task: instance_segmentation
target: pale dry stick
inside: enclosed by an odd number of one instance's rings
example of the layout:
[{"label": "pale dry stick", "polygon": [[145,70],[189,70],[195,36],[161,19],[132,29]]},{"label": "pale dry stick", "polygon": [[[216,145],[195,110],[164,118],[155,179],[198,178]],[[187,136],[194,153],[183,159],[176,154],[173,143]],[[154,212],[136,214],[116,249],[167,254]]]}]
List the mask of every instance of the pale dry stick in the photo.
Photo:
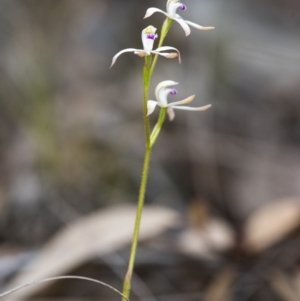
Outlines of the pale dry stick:
[{"label": "pale dry stick", "polygon": [[118,290],[112,286],[103,282],[92,278],[77,276],[60,276],[56,277],[47,278],[39,280],[38,280],[28,283],[18,286],[1,294],[0,293],[0,298],[1,298],[17,291],[30,286],[43,283],[57,280],[68,279],[77,279],[92,282],[105,286],[114,291],[124,298],[128,301],[130,301],[127,297]]}]

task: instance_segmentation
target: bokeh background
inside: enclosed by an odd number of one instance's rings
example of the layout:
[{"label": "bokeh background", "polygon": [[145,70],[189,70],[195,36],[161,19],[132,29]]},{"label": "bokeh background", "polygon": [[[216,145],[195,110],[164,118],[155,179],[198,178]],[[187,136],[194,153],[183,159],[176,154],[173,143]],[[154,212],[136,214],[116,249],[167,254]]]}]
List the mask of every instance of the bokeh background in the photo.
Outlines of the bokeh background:
[{"label": "bokeh background", "polygon": [[[164,44],[181,49],[182,65],[175,60],[160,59],[152,81],[150,97],[154,97],[153,90],[160,81],[168,79],[180,82],[178,100],[196,93],[193,105],[199,106],[211,103],[213,108],[203,113],[177,111],[174,122],[167,121],[154,149],[146,200],[148,207],[166,208],[178,216],[177,220],[150,237],[142,244],[137,263],[137,278],[132,297],[141,300],[240,300],[279,300],[300,301],[299,246],[300,200],[300,2],[296,0],[187,0],[188,11],[180,13],[184,18],[206,26],[216,26],[214,31],[198,31],[192,28],[191,36],[186,37],[181,27],[175,22]],[[112,56],[123,48],[141,48],[140,31],[150,24],[159,29],[164,19],[161,13],[143,21],[146,9],[151,6],[165,9],[165,1],[77,0],[0,0],[0,269],[0,286],[3,291],[44,253],[53,239],[67,227],[97,212],[100,216],[112,208],[131,208],[136,202],[143,159],[144,145],[142,113],[142,59],[130,53],[122,55],[113,68],[109,69]],[[131,241],[126,239],[117,247],[111,247],[111,251],[78,263],[59,273],[92,276],[121,288]],[[56,284],[35,294],[35,300],[93,300],[97,298],[116,299],[115,294],[89,284],[69,281],[64,284]],[[72,256],[73,249],[66,244],[64,252]],[[106,234],[118,232],[124,225],[116,229],[107,229]],[[150,117],[154,124],[157,112]]]}]

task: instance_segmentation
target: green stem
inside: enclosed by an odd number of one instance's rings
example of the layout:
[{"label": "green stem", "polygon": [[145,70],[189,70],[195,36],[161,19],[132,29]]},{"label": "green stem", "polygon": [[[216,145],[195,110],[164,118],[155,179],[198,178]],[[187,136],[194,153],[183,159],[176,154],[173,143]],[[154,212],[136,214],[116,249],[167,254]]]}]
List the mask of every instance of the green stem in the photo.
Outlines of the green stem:
[{"label": "green stem", "polygon": [[[144,118],[145,140],[145,155],[143,168],[140,188],[137,208],[135,224],[130,255],[128,267],[126,275],[124,280],[123,287],[123,295],[128,299],[129,299],[131,287],[131,282],[135,261],[136,254],[137,250],[140,226],[145,196],[150,164],[151,154],[152,147],[150,141],[150,131],[149,118],[147,115],[147,106],[149,90],[150,82],[150,72],[152,57],[148,55],[145,59],[145,62],[143,70],[144,88]],[[127,301],[123,296],[122,301]]]},{"label": "green stem", "polygon": [[152,148],[154,145],[160,133],[162,126],[164,122],[167,110],[167,108],[161,108],[159,117],[158,121],[151,134],[150,139],[150,144]]},{"label": "green stem", "polygon": [[145,63],[143,69],[144,89],[144,93],[143,110],[144,122],[144,126],[146,142],[146,149],[150,147],[150,129],[149,116],[147,116],[148,111],[147,106],[149,91],[151,77],[150,73],[152,60],[152,56],[146,56],[145,59]]},{"label": "green stem", "polygon": [[[169,30],[170,29],[173,22],[173,20],[168,18],[164,21],[161,31],[160,38],[159,42],[158,47],[161,47],[163,44],[165,38]],[[150,73],[150,78],[151,78],[157,62],[158,58],[158,54],[157,53],[154,57],[153,64],[152,62]]]},{"label": "green stem", "polygon": [[[150,133],[150,129],[149,118],[147,115],[147,105],[151,78],[157,62],[158,56],[156,54],[152,62],[152,56],[146,56],[143,70],[144,90],[144,95],[143,110],[144,116],[145,142],[145,155],[140,188],[139,193],[138,201],[135,224],[130,255],[128,267],[126,275],[124,280],[123,287],[123,296],[122,301],[128,301],[130,294],[131,286],[131,282],[135,261],[136,254],[137,250],[140,226],[141,221],[144,202],[149,171],[152,147],[154,144],[160,132],[166,113],[166,109],[162,109],[159,118],[158,123],[155,127],[155,132],[152,133],[156,134],[151,138]],[[173,22],[174,21],[170,19],[166,19],[162,27],[160,39],[158,47],[161,47],[166,36]]]},{"label": "green stem", "polygon": [[136,254],[137,250],[139,233],[141,220],[145,194],[146,190],[146,186],[148,177],[149,169],[151,154],[151,147],[146,149],[144,161],[141,184],[140,189],[136,217],[133,237],[130,256],[127,272],[124,280],[123,289],[123,295],[126,296],[122,298],[122,301],[126,301],[129,299],[131,287],[131,282],[135,261]]}]

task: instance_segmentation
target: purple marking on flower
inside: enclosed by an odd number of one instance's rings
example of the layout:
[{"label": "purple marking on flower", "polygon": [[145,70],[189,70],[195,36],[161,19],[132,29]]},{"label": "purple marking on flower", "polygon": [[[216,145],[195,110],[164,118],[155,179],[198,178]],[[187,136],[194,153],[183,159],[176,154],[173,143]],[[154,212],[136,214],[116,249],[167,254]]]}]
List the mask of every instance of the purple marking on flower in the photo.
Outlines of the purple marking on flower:
[{"label": "purple marking on flower", "polygon": [[174,96],[178,94],[178,91],[176,89],[172,89],[169,93],[170,95]]},{"label": "purple marking on flower", "polygon": [[179,8],[184,11],[187,10],[187,6],[185,4],[181,4],[181,6]]},{"label": "purple marking on flower", "polygon": [[147,34],[147,39],[155,40],[158,36],[157,34]]}]

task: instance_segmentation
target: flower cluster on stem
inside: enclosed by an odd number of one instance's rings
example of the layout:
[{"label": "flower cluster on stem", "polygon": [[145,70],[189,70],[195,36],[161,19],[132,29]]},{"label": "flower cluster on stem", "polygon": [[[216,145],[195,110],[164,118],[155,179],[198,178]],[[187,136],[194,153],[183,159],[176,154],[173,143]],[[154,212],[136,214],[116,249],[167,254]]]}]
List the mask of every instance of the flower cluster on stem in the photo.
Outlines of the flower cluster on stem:
[{"label": "flower cluster on stem", "polygon": [[[191,33],[190,26],[200,30],[209,30],[215,27],[204,27],[190,21],[184,20],[177,12],[177,8],[183,11],[187,10],[187,6],[178,0],[167,0],[166,12],[156,8],[152,7],[147,10],[144,18],[147,18],[157,12],[163,13],[167,18],[164,22],[161,30],[158,48],[153,50],[155,40],[158,38],[155,27],[151,25],[145,28],[141,34],[143,49],[129,48],[123,50],[119,52],[114,56],[110,67],[114,65],[121,54],[128,52],[132,52],[136,55],[144,58],[143,76],[144,92],[143,110],[145,137],[145,155],[140,188],[137,207],[137,211],[130,255],[128,267],[123,286],[123,301],[129,298],[131,287],[131,280],[133,273],[134,266],[137,249],[140,225],[142,216],[150,163],[152,149],[159,135],[167,113],[170,121],[174,119],[175,115],[174,110],[199,111],[204,111],[210,108],[211,104],[199,107],[184,106],[194,101],[195,95],[190,96],[180,101],[169,103],[167,99],[168,95],[176,96],[177,90],[169,87],[179,84],[172,80],[165,80],[158,84],[155,90],[156,100],[149,100],[149,91],[151,79],[159,56],[170,59],[178,57],[179,63],[181,62],[180,51],[176,48],[163,45],[164,40],[174,21],[179,23],[187,36]],[[161,107],[158,120],[152,131],[150,130],[149,115],[152,114],[157,106]]]}]

